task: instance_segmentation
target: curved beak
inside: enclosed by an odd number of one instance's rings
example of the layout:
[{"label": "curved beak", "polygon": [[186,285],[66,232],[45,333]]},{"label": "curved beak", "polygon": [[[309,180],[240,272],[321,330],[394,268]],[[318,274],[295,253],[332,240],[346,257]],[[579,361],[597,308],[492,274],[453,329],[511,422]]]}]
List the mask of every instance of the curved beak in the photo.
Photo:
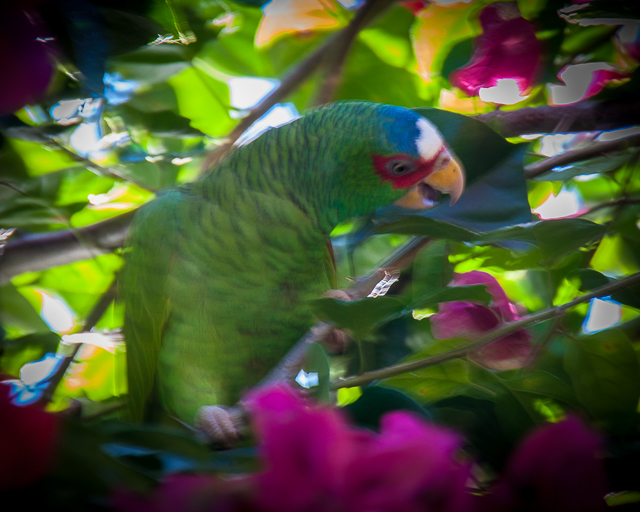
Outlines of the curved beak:
[{"label": "curved beak", "polygon": [[434,197],[430,197],[429,192],[433,189],[450,196],[450,205],[453,205],[460,197],[464,189],[465,181],[465,174],[462,164],[456,159],[452,157],[446,166],[433,172],[428,176],[411,188],[408,194],[394,204],[409,209],[426,209],[435,205]]}]

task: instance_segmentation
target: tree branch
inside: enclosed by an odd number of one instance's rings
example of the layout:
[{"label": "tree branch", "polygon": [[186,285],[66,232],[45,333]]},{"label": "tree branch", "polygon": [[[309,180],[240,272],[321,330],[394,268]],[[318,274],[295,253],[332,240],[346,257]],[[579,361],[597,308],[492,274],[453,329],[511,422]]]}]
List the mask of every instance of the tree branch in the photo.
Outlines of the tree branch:
[{"label": "tree branch", "polygon": [[[617,129],[637,125],[640,118],[640,101],[613,101],[600,103],[596,102],[586,101],[574,105],[558,106],[544,106],[524,108],[512,111],[504,111],[498,110],[485,114],[475,115],[476,119],[483,121],[504,137],[516,137],[524,134],[545,133],[570,133],[588,131],[599,131]],[[556,130],[560,125],[561,129]]]},{"label": "tree branch", "polygon": [[612,152],[619,151],[636,146],[640,146],[640,134],[636,134],[630,136],[610,141],[602,142],[596,142],[589,146],[559,154],[555,156],[537,161],[524,167],[525,178],[532,179],[541,175],[557,167],[599,156],[605,155]]},{"label": "tree branch", "polygon": [[135,212],[135,209],[122,215],[82,228],[38,234],[27,235],[16,239],[10,238],[0,259],[0,284],[6,283],[13,277],[25,272],[41,271],[53,267],[87,259],[94,258],[98,255],[111,252],[124,244],[128,227]]},{"label": "tree branch", "polygon": [[608,284],[565,304],[547,309],[515,321],[506,323],[478,338],[469,344],[451,351],[414,361],[407,362],[373,371],[367,372],[357,376],[342,379],[332,382],[331,389],[360,386],[376,380],[387,378],[435,365],[451,360],[464,357],[470,353],[506,335],[534,324],[560,316],[568,309],[582,303],[587,302],[593,298],[610,295],[614,292],[640,283],[640,272]]}]

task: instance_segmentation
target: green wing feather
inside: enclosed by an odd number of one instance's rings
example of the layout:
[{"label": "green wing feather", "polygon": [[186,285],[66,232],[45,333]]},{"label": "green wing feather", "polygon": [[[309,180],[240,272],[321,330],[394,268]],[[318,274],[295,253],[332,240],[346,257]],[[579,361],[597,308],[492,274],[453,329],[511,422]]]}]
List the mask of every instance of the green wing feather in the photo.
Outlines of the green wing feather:
[{"label": "green wing feather", "polygon": [[178,191],[173,191],[144,206],[136,215],[129,231],[129,244],[124,256],[125,263],[120,283],[119,294],[126,304],[125,312],[124,333],[127,344],[127,366],[129,389],[127,413],[128,418],[133,421],[142,421],[153,387],[164,328],[169,316],[169,304],[166,291],[170,263],[175,244],[175,234],[178,227],[175,214],[176,208],[181,208],[183,199]]}]

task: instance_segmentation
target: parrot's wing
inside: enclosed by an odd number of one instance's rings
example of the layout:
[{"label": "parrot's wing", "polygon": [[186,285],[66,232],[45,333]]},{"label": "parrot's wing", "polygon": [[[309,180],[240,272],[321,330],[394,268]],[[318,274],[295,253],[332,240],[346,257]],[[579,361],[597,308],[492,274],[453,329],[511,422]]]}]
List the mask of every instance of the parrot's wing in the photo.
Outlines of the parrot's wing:
[{"label": "parrot's wing", "polygon": [[175,244],[177,226],[176,213],[183,205],[184,199],[180,191],[176,190],[160,197],[143,207],[136,215],[129,231],[129,241],[124,255],[125,263],[120,281],[119,293],[126,305],[125,312],[124,329],[127,351],[128,395],[127,406],[127,416],[130,421],[141,421],[145,416],[145,409],[153,389],[164,327],[169,315],[169,309],[166,290],[168,275]]}]

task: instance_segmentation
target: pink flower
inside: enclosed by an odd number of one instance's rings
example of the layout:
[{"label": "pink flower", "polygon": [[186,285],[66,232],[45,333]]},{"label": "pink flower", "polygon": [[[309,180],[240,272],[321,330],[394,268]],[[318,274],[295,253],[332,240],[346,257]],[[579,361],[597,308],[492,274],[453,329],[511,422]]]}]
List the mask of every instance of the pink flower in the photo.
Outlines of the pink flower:
[{"label": "pink flower", "polygon": [[[439,339],[462,337],[473,339],[493,329],[506,322],[517,320],[518,316],[515,308],[495,278],[489,274],[481,271],[474,271],[461,274],[455,274],[452,285],[457,286],[484,284],[492,297],[492,302],[489,306],[463,301],[443,303],[439,305],[439,312],[431,317],[431,325],[434,336]],[[501,370],[520,368],[526,364],[531,350],[530,341],[530,336],[525,330],[519,330],[495,341],[473,352],[469,357],[474,361],[490,369]]]},{"label": "pink flower", "polygon": [[258,489],[258,509],[268,511],[307,511],[311,512],[336,511],[415,511],[438,510],[443,512],[469,510],[471,496],[464,489],[470,470],[452,458],[462,443],[458,436],[444,429],[429,424],[407,413],[393,411],[382,418],[380,435],[350,427],[337,409],[310,405],[285,385],[255,392],[247,401],[260,442],[265,468],[257,477]]},{"label": "pink flower", "polygon": [[149,496],[139,496],[130,491],[120,489],[115,491],[111,501],[114,510],[122,512],[172,512],[176,511],[195,512],[245,512],[253,510],[247,506],[241,494],[242,489],[237,484],[242,482],[228,482],[210,475],[176,474],[166,478],[153,494]]},{"label": "pink flower", "polygon": [[45,93],[51,80],[54,69],[47,52],[46,44],[43,40],[46,36],[46,30],[36,11],[26,12],[17,8],[5,7],[0,12],[0,64],[0,69],[6,70],[7,77],[0,81],[0,115],[8,114],[14,112],[27,104],[37,102]]},{"label": "pink flower", "polygon": [[52,463],[54,454],[58,430],[58,418],[34,406],[19,407],[11,403],[9,396],[10,386],[0,384],[0,450],[0,490],[26,486],[37,481],[46,475]]},{"label": "pink flower", "polygon": [[[474,51],[470,62],[465,66],[452,72],[449,77],[450,83],[470,96],[476,96],[486,91],[488,101],[511,104],[524,98],[522,94],[529,89],[534,81],[540,58],[541,48],[531,24],[521,16],[516,4],[512,2],[497,2],[486,7],[482,10],[479,17],[484,33],[476,39]],[[511,94],[510,87],[516,85],[516,100],[506,96],[504,100],[494,97],[506,89]]]},{"label": "pink flower", "polygon": [[603,448],[603,442],[599,435],[589,429],[576,417],[571,417],[559,423],[544,425],[532,433],[521,445],[509,462],[503,475],[491,493],[481,498],[482,510],[500,512],[523,510],[542,510],[550,512],[594,512],[607,509],[604,499],[607,489],[603,461],[599,458]]},{"label": "pink flower", "polygon": [[619,69],[607,63],[601,62],[592,62],[567,66],[561,70],[558,76],[565,85],[552,84],[548,87],[551,98],[551,104],[556,105],[563,105],[575,103],[596,95],[609,83],[613,81],[625,79],[630,77],[630,73]]}]

